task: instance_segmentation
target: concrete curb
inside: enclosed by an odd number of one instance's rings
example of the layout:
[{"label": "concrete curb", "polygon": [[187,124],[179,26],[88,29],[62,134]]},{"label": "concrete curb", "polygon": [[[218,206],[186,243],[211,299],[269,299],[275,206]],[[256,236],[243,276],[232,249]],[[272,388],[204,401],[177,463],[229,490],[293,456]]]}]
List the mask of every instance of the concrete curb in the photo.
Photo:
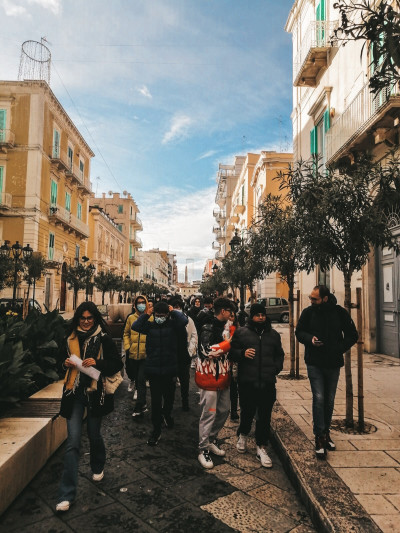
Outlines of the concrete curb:
[{"label": "concrete curb", "polygon": [[361,505],[347,486],[339,477],[334,470],[327,462],[316,459],[314,451],[310,442],[288,414],[277,401],[274,407],[271,424],[271,442],[277,452],[287,474],[300,496],[309,513],[314,524],[319,532],[324,533],[340,532],[367,533],[377,533],[381,531]]}]

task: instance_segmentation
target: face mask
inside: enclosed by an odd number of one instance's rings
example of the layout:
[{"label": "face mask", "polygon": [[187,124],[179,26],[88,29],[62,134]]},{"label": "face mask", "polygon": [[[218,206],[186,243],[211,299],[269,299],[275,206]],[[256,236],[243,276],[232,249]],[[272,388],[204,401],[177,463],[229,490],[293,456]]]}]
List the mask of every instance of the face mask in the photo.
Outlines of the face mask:
[{"label": "face mask", "polygon": [[166,321],[166,317],[155,317],[155,322],[158,324],[162,324]]},{"label": "face mask", "polygon": [[137,303],[137,307],[136,305],[138,311],[140,312],[144,312],[146,308],[146,304],[140,303],[138,305]]}]

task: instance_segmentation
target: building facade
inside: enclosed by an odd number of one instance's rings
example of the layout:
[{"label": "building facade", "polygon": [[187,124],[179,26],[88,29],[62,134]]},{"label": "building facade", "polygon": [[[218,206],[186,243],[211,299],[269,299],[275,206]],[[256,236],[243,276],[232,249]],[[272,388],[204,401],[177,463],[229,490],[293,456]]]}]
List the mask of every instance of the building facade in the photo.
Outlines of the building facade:
[{"label": "building facade", "polygon": [[138,268],[140,265],[140,261],[138,257],[138,251],[142,246],[142,242],[138,234],[143,228],[142,223],[138,215],[139,209],[131,194],[124,191],[123,196],[118,193],[110,193],[107,196],[104,192],[100,198],[93,195],[90,199],[90,205],[95,205],[102,209],[116,224],[121,233],[126,237],[128,245],[124,249],[124,262],[127,266],[127,274],[131,279],[140,280],[140,272]]},{"label": "building facade", "polygon": [[156,249],[154,249],[147,251],[142,251],[138,252],[138,259],[140,263],[138,271],[139,279],[146,283],[154,284],[161,288],[169,290],[170,288],[168,280],[168,268],[169,260],[168,262],[167,252]]},{"label": "building facade", "polygon": [[[37,283],[36,298],[50,309],[57,307],[63,310],[72,310],[72,293],[68,290],[62,275],[66,268],[85,254],[89,235],[88,216],[88,199],[91,192],[90,177],[90,162],[94,154],[45,81],[0,81],[0,240],[28,244],[47,260],[47,274]],[[22,298],[23,283],[19,291]]]},{"label": "building facade", "polygon": [[[355,152],[366,151],[372,153],[375,160],[382,161],[390,145],[397,144],[400,118],[400,93],[398,84],[391,90],[383,90],[375,97],[371,94],[368,84],[370,73],[374,67],[368,45],[362,50],[363,42],[350,41],[346,46],[335,39],[334,29],[338,27],[339,13],[333,6],[335,0],[297,0],[292,6],[285,29],[293,35],[293,110],[292,114],[294,159],[307,159],[318,153],[324,165],[342,160],[351,165]],[[400,261],[390,250],[377,250],[372,252],[368,264],[352,279],[352,288],[362,287],[364,316],[364,343],[367,351],[377,351],[391,355],[399,356],[400,321],[398,305]],[[344,289],[343,276],[335,268],[326,273],[317,269],[309,275],[301,274],[299,280],[303,308],[307,303],[307,296],[314,285],[320,282],[326,283],[335,294],[340,304],[344,299]],[[400,235],[400,217],[395,213],[393,219],[393,232]]]}]

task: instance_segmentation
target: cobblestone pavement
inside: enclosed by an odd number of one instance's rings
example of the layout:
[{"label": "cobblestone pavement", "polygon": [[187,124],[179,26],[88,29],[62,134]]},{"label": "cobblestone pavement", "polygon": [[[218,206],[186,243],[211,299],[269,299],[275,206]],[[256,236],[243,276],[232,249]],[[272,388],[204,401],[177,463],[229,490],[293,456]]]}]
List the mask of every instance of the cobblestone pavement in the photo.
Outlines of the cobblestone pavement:
[{"label": "cobblestone pavement", "polygon": [[228,422],[220,436],[227,453],[225,458],[215,458],[215,468],[204,472],[197,460],[197,445],[199,408],[195,385],[191,385],[191,409],[189,413],[181,411],[178,386],[174,411],[175,429],[163,431],[161,441],[155,448],[147,447],[146,440],[151,426],[149,413],[139,423],[131,417],[134,403],[125,381],[117,392],[116,410],[104,419],[103,430],[108,455],[104,480],[96,485],[91,479],[87,437],[83,435],[79,476],[78,498],[68,513],[58,514],[54,512],[65,444],[59,449],[0,519],[0,532],[62,533],[67,532],[115,532],[138,531],[142,532],[223,533],[234,531],[309,533],[315,531],[308,515],[295,493],[274,451],[270,453],[274,464],[272,469],[263,469],[255,456],[255,444],[251,438],[248,453],[241,455],[235,451],[237,423]]}]

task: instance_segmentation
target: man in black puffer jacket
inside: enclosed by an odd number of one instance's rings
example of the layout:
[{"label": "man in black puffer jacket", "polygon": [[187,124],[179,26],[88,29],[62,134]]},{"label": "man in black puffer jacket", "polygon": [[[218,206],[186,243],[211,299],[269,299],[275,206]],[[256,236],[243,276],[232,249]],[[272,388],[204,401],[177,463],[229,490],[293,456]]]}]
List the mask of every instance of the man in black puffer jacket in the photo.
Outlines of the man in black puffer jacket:
[{"label": "man in black puffer jacket", "polygon": [[182,333],[186,334],[185,328],[188,322],[187,317],[182,313],[173,310],[173,307],[164,302],[158,302],[154,308],[154,322],[148,321],[153,311],[150,302],[145,312],[131,325],[133,330],[146,335],[146,348],[145,373],[150,382],[151,404],[151,415],[153,430],[146,444],[152,446],[156,445],[160,438],[162,421],[169,428],[173,427],[174,421],[171,415],[174,400],[176,381],[176,377],[178,373],[178,362],[177,357],[178,339]]},{"label": "man in black puffer jacket", "polygon": [[242,453],[246,452],[246,442],[255,414],[257,413],[255,436],[257,448],[257,455],[263,467],[272,468],[272,462],[265,448],[269,438],[271,416],[273,405],[276,399],[276,375],[283,369],[284,354],[279,333],[272,329],[270,320],[266,317],[266,308],[261,304],[253,304],[250,309],[250,317],[247,326],[239,328],[234,334],[229,355],[230,360],[238,363],[238,379],[240,410],[240,424],[237,432],[238,436],[237,447],[238,452]]},{"label": "man in black puffer jacket", "polygon": [[341,368],[344,364],[343,353],[350,349],[356,342],[359,337],[354,323],[347,311],[337,304],[337,300],[324,285],[315,286],[309,297],[311,305],[303,310],[296,328],[296,337],[305,347],[305,361],[312,391],[313,430],[315,437],[315,449],[317,457],[323,459],[326,455],[326,450],[335,451],[335,445],[330,436],[330,427],[334,406],[336,390]]}]

